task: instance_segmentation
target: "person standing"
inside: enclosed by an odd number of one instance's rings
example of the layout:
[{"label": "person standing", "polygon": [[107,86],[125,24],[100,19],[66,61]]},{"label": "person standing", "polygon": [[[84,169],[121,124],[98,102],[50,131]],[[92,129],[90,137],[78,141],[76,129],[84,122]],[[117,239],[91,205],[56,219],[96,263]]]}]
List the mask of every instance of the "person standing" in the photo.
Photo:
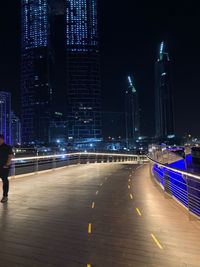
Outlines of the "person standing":
[{"label": "person standing", "polygon": [[4,135],[0,134],[0,178],[2,179],[3,185],[3,197],[1,201],[3,203],[7,202],[8,200],[9,183],[8,178],[9,173],[10,169],[11,162],[13,157],[12,147],[9,145],[5,143],[5,140]]}]

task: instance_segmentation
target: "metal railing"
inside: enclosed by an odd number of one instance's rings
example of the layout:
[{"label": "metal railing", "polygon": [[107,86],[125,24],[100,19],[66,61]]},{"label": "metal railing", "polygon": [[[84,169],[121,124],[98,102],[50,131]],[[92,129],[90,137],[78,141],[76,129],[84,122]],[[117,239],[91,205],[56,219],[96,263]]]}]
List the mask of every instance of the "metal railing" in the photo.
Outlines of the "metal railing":
[{"label": "metal railing", "polygon": [[97,163],[122,162],[129,162],[141,164],[146,161],[147,161],[147,157],[143,155],[120,154],[100,153],[88,153],[90,152],[85,153],[77,152],[78,153],[63,154],[59,154],[39,156],[24,157],[18,158],[14,158],[12,161],[10,176],[13,177],[18,176],[23,176],[33,174],[44,171],[53,170],[55,169],[77,164]]},{"label": "metal railing", "polygon": [[170,195],[186,208],[188,209],[188,211],[200,218],[200,175],[198,175],[167,166],[149,157],[151,174],[156,180],[165,192],[166,192]]}]

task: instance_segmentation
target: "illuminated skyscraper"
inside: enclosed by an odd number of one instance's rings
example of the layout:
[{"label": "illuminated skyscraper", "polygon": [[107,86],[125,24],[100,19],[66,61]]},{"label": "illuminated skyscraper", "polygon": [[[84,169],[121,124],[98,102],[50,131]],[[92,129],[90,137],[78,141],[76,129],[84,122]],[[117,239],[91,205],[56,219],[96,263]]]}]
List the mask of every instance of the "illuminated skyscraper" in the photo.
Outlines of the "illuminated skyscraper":
[{"label": "illuminated skyscraper", "polygon": [[139,136],[139,113],[138,96],[137,92],[133,84],[131,77],[129,75],[128,80],[129,85],[125,93],[125,111],[126,131],[126,143],[128,148],[132,148],[135,146],[136,140]]},{"label": "illuminated skyscraper", "polygon": [[5,141],[7,144],[11,144],[11,95],[10,93],[1,91],[0,94],[0,133],[4,135],[5,139]]},{"label": "illuminated skyscraper", "polygon": [[12,145],[22,144],[21,143],[21,123],[19,118],[12,112],[11,113],[11,140]]},{"label": "illuminated skyscraper", "polygon": [[66,68],[67,72],[67,86],[68,108],[68,117],[69,127],[68,134],[69,140],[73,140],[77,142],[97,141],[101,139],[102,134],[101,129],[101,91],[100,68],[99,48],[98,39],[97,0],[66,0],[66,36],[67,58],[67,64]]},{"label": "illuminated skyscraper", "polygon": [[156,138],[163,141],[170,139],[175,137],[174,128],[174,117],[172,88],[171,77],[171,64],[168,53],[166,49],[166,46],[163,41],[160,45],[159,55],[156,63],[155,64],[155,97],[156,97],[155,101],[156,105],[155,109],[156,115]]},{"label": "illuminated skyscraper", "polygon": [[52,91],[50,78],[52,59],[52,54],[49,39],[49,30],[48,15],[49,9],[47,0],[21,0],[22,19],[21,23],[22,29],[22,44],[21,59],[22,63],[21,70],[21,92],[22,96],[21,100],[22,110],[22,142],[26,144],[35,143],[48,143],[48,134],[50,115],[50,103]]},{"label": "illuminated skyscraper", "polygon": [[[49,0],[50,11],[49,19],[51,27],[50,28],[51,45],[52,45],[54,57],[54,68],[53,75],[54,79],[53,88],[54,88],[52,98],[52,116],[54,117],[55,112],[62,113],[65,118],[67,110],[66,101],[67,103],[66,80],[66,24],[66,17],[65,0]],[[66,138],[67,140],[67,135]]]}]

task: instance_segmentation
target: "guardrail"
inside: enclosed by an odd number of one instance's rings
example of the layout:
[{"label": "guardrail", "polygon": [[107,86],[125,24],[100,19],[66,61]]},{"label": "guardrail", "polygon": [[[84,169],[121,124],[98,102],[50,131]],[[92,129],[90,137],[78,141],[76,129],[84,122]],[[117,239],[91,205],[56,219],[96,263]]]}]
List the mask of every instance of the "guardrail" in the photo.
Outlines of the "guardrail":
[{"label": "guardrail", "polygon": [[150,161],[150,166],[151,174],[156,180],[164,191],[170,195],[182,205],[187,208],[189,212],[195,215],[200,219],[200,176],[198,175],[167,166],[148,157]]},{"label": "guardrail", "polygon": [[81,164],[91,163],[116,162],[129,162],[141,164],[145,161],[147,161],[147,157],[142,155],[120,154],[98,153],[88,153],[90,152],[84,153],[79,152],[77,153],[63,154],[59,154],[39,156],[25,157],[19,158],[15,158],[12,160],[11,171],[10,173],[11,177],[23,176],[33,174],[44,171],[52,170],[58,168],[62,168],[70,165]]}]

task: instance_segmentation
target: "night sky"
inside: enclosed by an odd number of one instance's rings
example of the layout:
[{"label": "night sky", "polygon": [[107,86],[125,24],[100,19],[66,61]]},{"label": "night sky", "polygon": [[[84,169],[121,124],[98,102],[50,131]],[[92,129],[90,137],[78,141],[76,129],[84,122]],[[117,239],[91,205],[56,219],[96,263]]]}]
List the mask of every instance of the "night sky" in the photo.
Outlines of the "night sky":
[{"label": "night sky", "polygon": [[[161,1],[153,5],[151,0],[150,4],[141,5],[141,1],[135,1],[125,0],[121,1],[107,0],[100,0],[100,22],[101,50],[102,54],[101,58],[103,98],[104,136],[124,136],[124,91],[127,87],[127,75],[131,74],[134,78],[134,83],[136,88],[139,92],[141,111],[141,135],[154,135],[154,65],[160,42],[164,40],[167,45],[172,63],[174,100],[175,104],[175,113],[176,135],[183,136],[187,131],[196,136],[200,136],[199,112],[200,86],[199,82],[200,62],[200,39],[198,9],[193,6],[192,2],[182,1],[181,4],[175,1],[170,5],[168,1]],[[11,91],[12,95],[13,108],[16,114],[20,116],[20,1],[17,0],[1,2],[0,19],[0,90]]]}]

